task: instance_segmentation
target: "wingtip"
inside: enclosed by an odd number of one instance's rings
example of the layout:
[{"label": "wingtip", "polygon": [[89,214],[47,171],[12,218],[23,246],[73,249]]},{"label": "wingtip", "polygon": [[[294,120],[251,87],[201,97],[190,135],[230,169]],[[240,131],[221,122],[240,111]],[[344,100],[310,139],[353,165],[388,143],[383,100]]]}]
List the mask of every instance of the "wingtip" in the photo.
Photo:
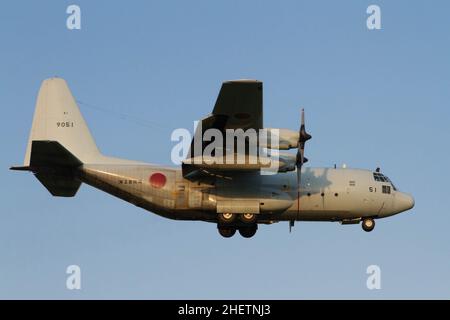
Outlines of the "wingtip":
[{"label": "wingtip", "polygon": [[262,83],[262,81],[254,79],[236,79],[234,80],[228,80],[223,83]]}]

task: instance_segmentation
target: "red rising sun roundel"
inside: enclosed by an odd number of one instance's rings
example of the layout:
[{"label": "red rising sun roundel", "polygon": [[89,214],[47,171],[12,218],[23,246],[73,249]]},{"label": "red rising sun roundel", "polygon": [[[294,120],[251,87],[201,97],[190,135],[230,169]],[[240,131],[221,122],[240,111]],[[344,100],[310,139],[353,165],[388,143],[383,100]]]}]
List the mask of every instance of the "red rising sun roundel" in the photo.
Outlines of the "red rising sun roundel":
[{"label": "red rising sun roundel", "polygon": [[165,175],[161,173],[155,173],[150,176],[149,181],[152,187],[159,188],[161,188],[165,186],[167,180]]}]

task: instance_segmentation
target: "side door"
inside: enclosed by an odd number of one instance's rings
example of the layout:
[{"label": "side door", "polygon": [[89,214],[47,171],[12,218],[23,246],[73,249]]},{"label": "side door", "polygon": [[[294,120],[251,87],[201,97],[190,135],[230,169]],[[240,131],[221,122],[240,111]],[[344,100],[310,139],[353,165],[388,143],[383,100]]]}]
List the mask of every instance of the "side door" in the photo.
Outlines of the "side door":
[{"label": "side door", "polygon": [[202,204],[202,197],[203,195],[202,188],[194,183],[191,183],[189,187],[188,194],[188,207],[192,209],[197,209],[201,208]]}]

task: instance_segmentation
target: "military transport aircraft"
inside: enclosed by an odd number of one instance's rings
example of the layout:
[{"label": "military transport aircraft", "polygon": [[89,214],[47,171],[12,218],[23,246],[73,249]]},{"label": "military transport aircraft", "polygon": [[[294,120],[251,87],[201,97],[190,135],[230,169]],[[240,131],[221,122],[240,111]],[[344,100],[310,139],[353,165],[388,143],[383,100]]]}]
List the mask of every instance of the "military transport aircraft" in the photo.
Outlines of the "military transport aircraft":
[{"label": "military transport aircraft", "polygon": [[[297,149],[297,154],[280,153],[278,171],[274,174],[260,174],[262,165],[232,164],[219,165],[205,161],[192,161],[199,154],[190,153],[180,167],[160,166],[105,156],[99,151],[81,114],[76,102],[64,79],[52,78],[43,81],[39,93],[23,166],[11,167],[12,170],[31,171],[53,196],[73,197],[83,182],[163,217],[178,220],[199,220],[217,224],[218,231],[224,237],[231,237],[238,231],[243,237],[250,238],[256,233],[259,224],[269,224],[282,221],[288,221],[290,229],[296,221],[335,221],[344,224],[357,224],[361,221],[363,230],[373,231],[376,219],[387,217],[411,209],[414,205],[414,197],[398,190],[387,176],[378,169],[374,171],[344,168],[315,168],[302,166],[307,161],[304,156],[305,144],[311,137],[305,130],[303,111],[300,130],[277,129],[278,143],[266,143],[265,147],[269,149],[274,147],[278,150]],[[236,80],[223,83],[212,113],[201,121],[194,135],[202,134],[209,129],[215,129],[221,132],[231,129],[253,129],[258,130],[263,129],[262,82],[254,80]],[[200,151],[205,149],[206,145],[203,140],[200,144]],[[196,144],[192,140],[191,149]]]}]

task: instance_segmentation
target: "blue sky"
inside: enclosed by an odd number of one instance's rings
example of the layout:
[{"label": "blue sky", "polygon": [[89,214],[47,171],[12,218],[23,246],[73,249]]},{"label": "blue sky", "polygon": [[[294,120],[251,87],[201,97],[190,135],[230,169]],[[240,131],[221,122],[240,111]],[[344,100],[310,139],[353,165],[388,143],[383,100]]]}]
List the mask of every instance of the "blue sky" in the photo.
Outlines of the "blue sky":
[{"label": "blue sky", "polygon": [[[140,299],[285,298],[290,299],[327,298],[450,298],[450,217],[447,199],[450,129],[449,122],[450,78],[450,4],[445,1],[159,1],[10,1],[3,3],[0,12],[0,104],[3,114],[2,126],[0,241],[0,298],[131,298]],[[264,120],[266,126],[298,129],[299,106],[306,107],[308,128],[313,137],[306,150],[310,166],[331,166],[335,163],[360,168],[381,167],[400,189],[414,194],[416,205],[412,211],[379,221],[373,233],[364,233],[359,226],[342,226],[336,223],[298,223],[289,235],[287,222],[262,227],[250,241],[238,236],[231,239],[220,238],[214,225],[200,222],[176,222],[167,220],[84,185],[75,198],[53,198],[31,174],[11,172],[8,166],[22,163],[32,118],[36,96],[41,80],[55,75],[66,78],[77,99],[84,102],[80,107],[101,150],[106,154],[155,163],[170,163],[171,131],[178,127],[192,128],[194,122],[211,111],[222,81],[239,78],[255,78],[264,82]],[[82,291],[70,291],[65,288],[66,266],[78,264],[82,271]],[[73,2],[82,8],[82,30],[70,31],[66,28],[66,8]],[[380,5],[382,15],[382,30],[370,31],[366,28],[366,8],[371,4]],[[366,268],[373,264],[379,265],[382,273],[382,290],[368,290]]]}]

